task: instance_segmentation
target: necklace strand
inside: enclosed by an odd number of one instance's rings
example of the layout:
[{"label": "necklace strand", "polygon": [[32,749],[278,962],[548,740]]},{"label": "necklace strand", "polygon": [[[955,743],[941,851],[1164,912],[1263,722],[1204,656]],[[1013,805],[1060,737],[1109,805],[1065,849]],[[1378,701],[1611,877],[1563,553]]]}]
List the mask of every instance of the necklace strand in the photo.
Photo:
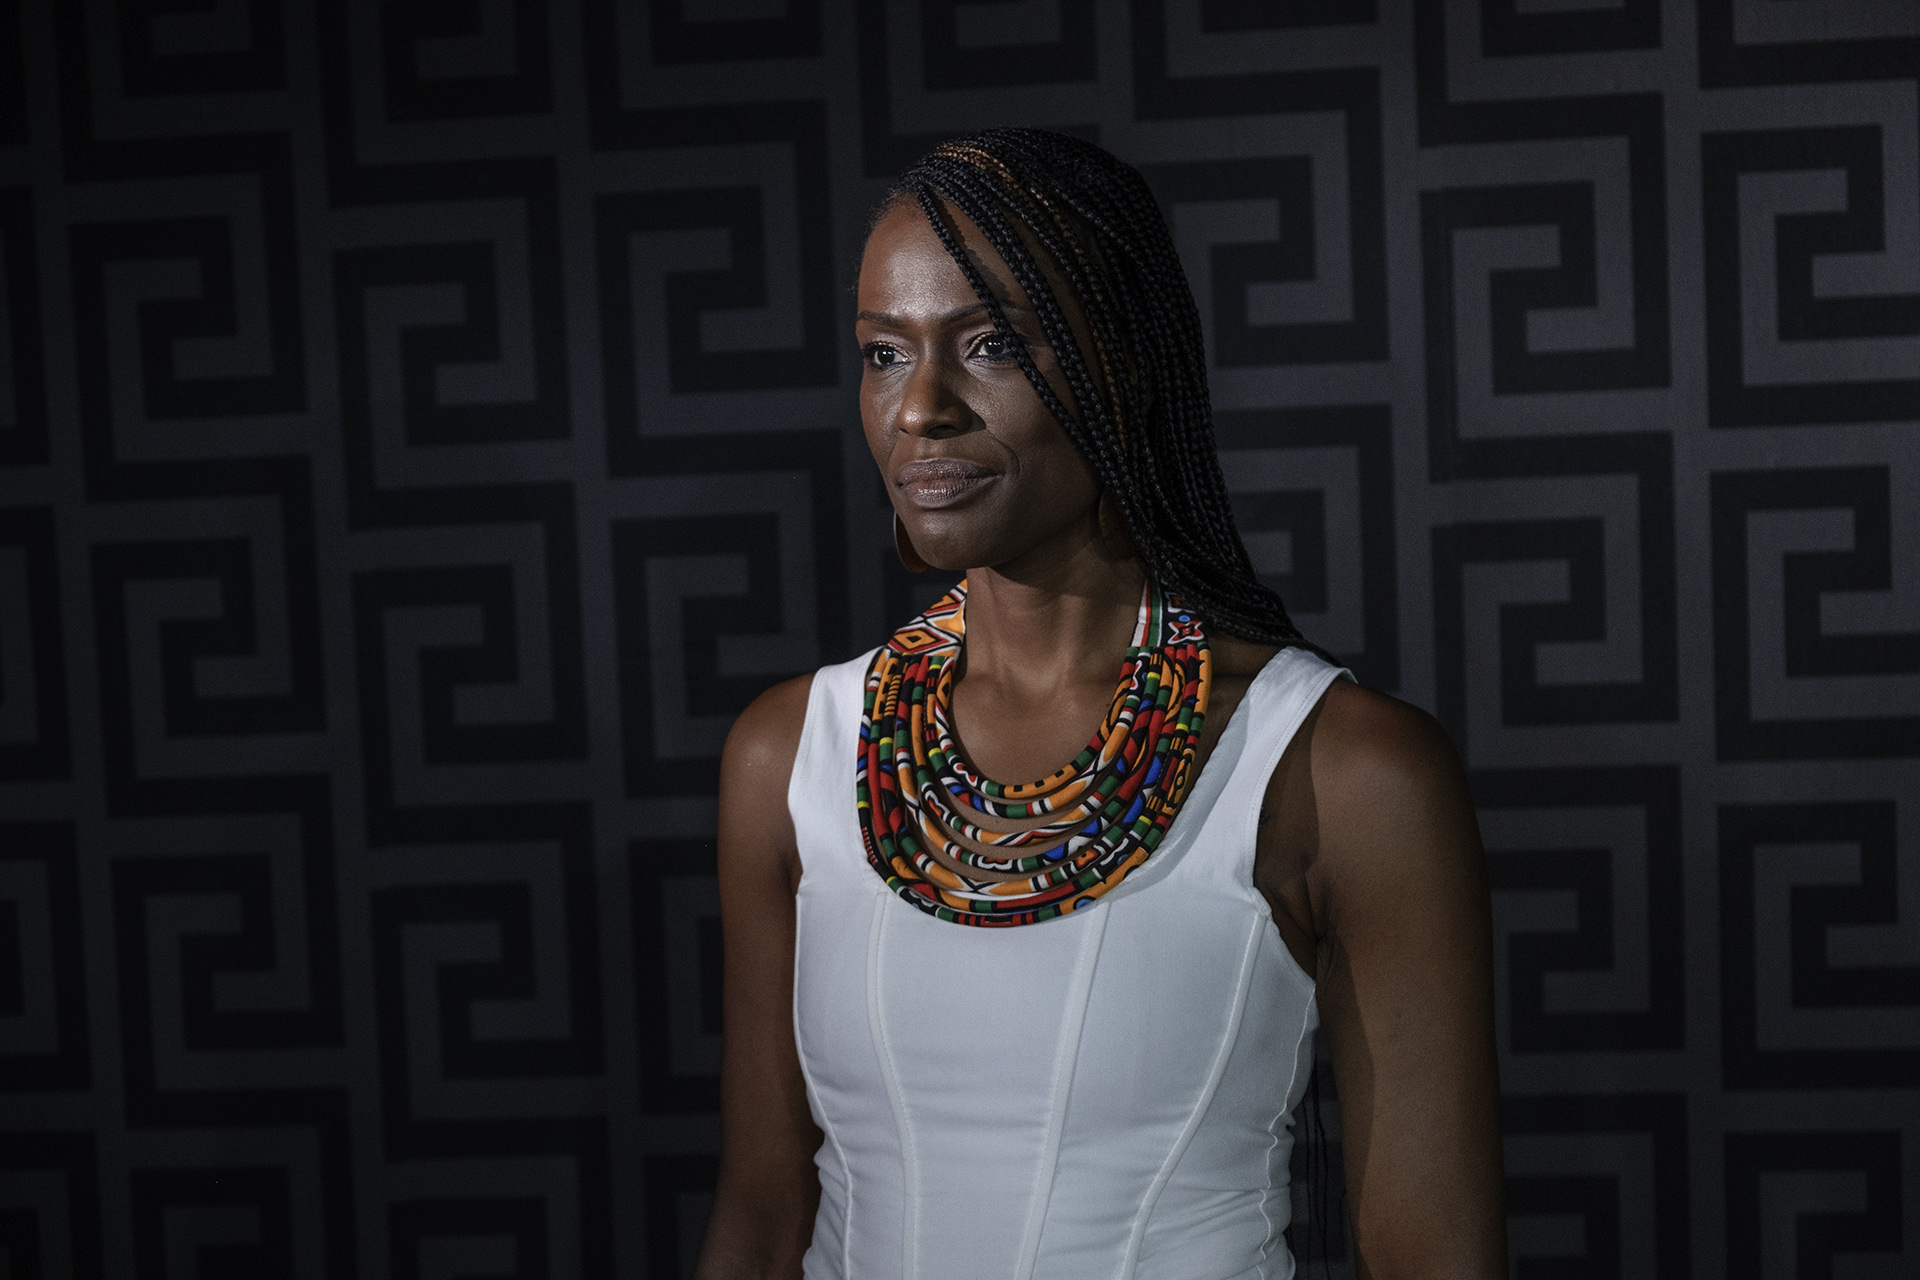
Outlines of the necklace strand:
[{"label": "necklace strand", "polygon": [[950,710],[955,667],[964,642],[965,581],[882,645],[869,669],[865,686],[856,780],[856,804],[869,863],[896,893],[940,920],[1001,928],[1049,920],[1097,899],[1145,862],[1164,837],[1194,781],[1196,754],[1211,686],[1211,655],[1201,626],[1189,610],[1150,584],[1110,708],[1086,747],[1068,765],[1033,783],[1001,784],[977,775],[956,745]]}]

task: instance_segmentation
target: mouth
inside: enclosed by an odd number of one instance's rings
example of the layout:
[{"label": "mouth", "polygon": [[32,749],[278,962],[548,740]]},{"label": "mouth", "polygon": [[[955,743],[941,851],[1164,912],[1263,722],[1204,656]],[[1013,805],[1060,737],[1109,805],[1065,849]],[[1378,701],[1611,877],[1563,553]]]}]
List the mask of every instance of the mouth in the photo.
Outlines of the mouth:
[{"label": "mouth", "polygon": [[895,484],[918,508],[929,509],[947,507],[963,501],[998,479],[1000,473],[978,464],[957,459],[923,459],[906,464],[897,474]]}]

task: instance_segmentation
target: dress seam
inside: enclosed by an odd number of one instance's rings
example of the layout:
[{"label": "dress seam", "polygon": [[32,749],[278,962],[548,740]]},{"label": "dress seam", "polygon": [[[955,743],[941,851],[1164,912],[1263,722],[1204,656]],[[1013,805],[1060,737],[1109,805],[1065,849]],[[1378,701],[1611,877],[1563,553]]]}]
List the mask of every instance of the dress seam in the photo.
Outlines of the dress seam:
[{"label": "dress seam", "polygon": [[1141,1201],[1130,1235],[1118,1280],[1133,1280],[1146,1228],[1158,1200],[1210,1107],[1239,1036],[1248,995],[1253,965],[1258,949],[1262,927],[1267,921],[1256,919],[1249,930],[1237,978],[1233,1002],[1220,1047],[1216,1052],[1205,1083],[1183,1128]]},{"label": "dress seam", "polygon": [[[807,1056],[800,1032],[799,1007],[799,985],[797,975],[793,985],[792,1010],[797,1056],[811,1110],[818,1118],[825,1137],[839,1162],[845,1193],[845,1202],[841,1218],[841,1244],[842,1262],[840,1273],[844,1280],[850,1273],[850,1249],[855,1207],[853,1172],[837,1129],[822,1100],[807,1060]],[[798,950],[798,936],[796,931],[796,954]]]},{"label": "dress seam", "polygon": [[866,978],[869,1026],[897,1129],[900,1135],[902,1174],[902,1214],[901,1275],[904,1280],[912,1280],[917,1274],[917,1234],[919,1205],[917,1145],[909,1118],[881,1012],[879,959],[891,895],[877,892],[873,898],[873,922],[870,928]]},{"label": "dress seam", "polygon": [[826,1138],[839,1164],[846,1197],[841,1218],[841,1244],[842,1262],[840,1273],[843,1278],[850,1275],[850,1245],[853,1233],[855,1199],[851,1166],[836,1128],[827,1113],[802,1054],[801,1061],[803,1080],[811,1107],[819,1118]]},{"label": "dress seam", "polygon": [[[1317,1021],[1317,997],[1311,992],[1300,1014],[1300,1025],[1294,1037],[1295,1049],[1287,1085],[1281,1096],[1284,1100],[1293,1098],[1295,1085],[1300,1078],[1301,1046],[1308,1045],[1308,1061],[1312,1062],[1311,1031],[1307,1023]],[[1270,1128],[1272,1139],[1267,1162],[1268,1192],[1272,1192],[1272,1153],[1277,1146],[1279,1128],[1299,1103],[1289,1105],[1276,1116]],[[1266,1209],[1266,1197],[1262,1197],[1262,1213],[1268,1227],[1268,1251],[1261,1263],[1261,1275],[1265,1276],[1274,1245],[1287,1249],[1284,1240],[1276,1237],[1272,1229],[1272,1219]],[[1289,1202],[1289,1223],[1292,1221],[1291,1204],[1292,1186],[1290,1173],[1286,1185]],[[1293,1272],[1298,1272],[1298,1259],[1292,1259],[1288,1248]]]},{"label": "dress seam", "polygon": [[1029,1203],[1029,1218],[1014,1272],[1018,1280],[1031,1280],[1037,1261],[1040,1241],[1058,1171],[1059,1151],[1085,1024],[1086,1009],[1103,942],[1109,908],[1102,903],[1092,908],[1096,918],[1089,922],[1089,935],[1082,941],[1069,992],[1069,1023],[1062,1028],[1049,1090],[1048,1125]]},{"label": "dress seam", "polygon": [[[1259,1265],[1259,1280],[1265,1280],[1269,1273],[1267,1264],[1272,1254],[1275,1241],[1274,1221],[1268,1206],[1273,1197],[1274,1183],[1273,1175],[1274,1157],[1278,1147],[1278,1131],[1286,1113],[1283,1109],[1268,1126],[1269,1142],[1264,1161],[1265,1183],[1260,1203],[1260,1210],[1265,1228],[1265,1240]],[[1281,1094],[1283,1100],[1291,1095],[1292,1079],[1290,1075],[1287,1090]],[[1296,1039],[1294,1075],[1297,1075],[1298,1048]]]}]

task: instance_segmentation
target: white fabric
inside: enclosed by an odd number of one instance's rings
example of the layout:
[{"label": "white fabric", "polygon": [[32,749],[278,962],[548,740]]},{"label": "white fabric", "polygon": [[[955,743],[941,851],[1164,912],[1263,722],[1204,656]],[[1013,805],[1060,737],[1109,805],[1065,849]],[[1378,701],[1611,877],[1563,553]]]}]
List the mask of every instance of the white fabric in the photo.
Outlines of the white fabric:
[{"label": "white fabric", "polygon": [[1053,921],[1007,929],[979,929],[937,920],[895,896],[866,862],[854,804],[854,766],[867,655],[816,674],[788,796],[802,858],[793,1016],[813,1115],[826,1136],[817,1158],[823,1197],[803,1271],[808,1280],[1244,1280],[1291,1277],[1294,1263],[1280,1235],[1290,1219],[1291,1114],[1305,1088],[1317,1015],[1312,982],[1288,952],[1252,879],[1259,804],[1285,745],[1340,670],[1299,649],[1285,649],[1253,680],[1161,847],[1129,879],[1087,908]]}]

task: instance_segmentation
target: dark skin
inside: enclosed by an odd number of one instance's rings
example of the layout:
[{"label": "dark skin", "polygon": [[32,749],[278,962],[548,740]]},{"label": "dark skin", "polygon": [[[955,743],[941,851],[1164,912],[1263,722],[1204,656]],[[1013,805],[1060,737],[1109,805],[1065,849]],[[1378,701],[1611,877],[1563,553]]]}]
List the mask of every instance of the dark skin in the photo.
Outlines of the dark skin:
[{"label": "dark skin", "polygon": [[[1314,979],[1340,1093],[1358,1275],[1379,1280],[1506,1276],[1492,1007],[1490,906],[1477,827],[1460,765],[1442,729],[1418,708],[1338,680],[1306,720],[1277,765],[1264,801],[1253,873],[1287,949]],[[1081,749],[1106,711],[1140,600],[1145,571],[1130,551],[1101,537],[1098,480],[1029,384],[973,292],[916,207],[897,206],[876,225],[861,265],[857,338],[863,351],[862,418],[868,442],[913,545],[931,566],[968,569],[966,665],[954,693],[954,721],[968,759],[989,778],[1041,778]],[[721,1177],[698,1280],[799,1277],[820,1192],[812,1159],[822,1139],[806,1101],[791,1019],[796,891],[802,871],[786,796],[812,679],[806,676],[773,688],[743,713],[724,749],[720,788],[719,869],[726,953]],[[1212,634],[1214,680],[1201,755],[1209,753],[1273,648]],[[1063,400],[1069,399],[1053,353],[1005,264],[968,222],[954,220],[1016,329]]]}]

